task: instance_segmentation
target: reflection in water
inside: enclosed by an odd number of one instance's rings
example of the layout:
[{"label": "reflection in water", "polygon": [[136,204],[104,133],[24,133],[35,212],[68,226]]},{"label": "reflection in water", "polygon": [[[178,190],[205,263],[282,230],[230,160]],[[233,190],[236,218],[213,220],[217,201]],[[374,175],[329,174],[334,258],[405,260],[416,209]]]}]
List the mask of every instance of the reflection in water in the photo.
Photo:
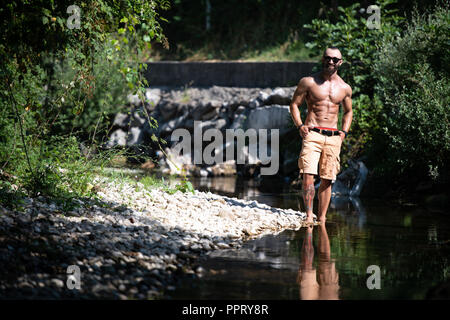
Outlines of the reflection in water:
[{"label": "reflection in water", "polygon": [[215,178],[202,177],[198,178],[194,177],[190,177],[191,182],[197,190],[207,192],[209,191],[213,193],[220,194],[225,196],[241,198],[246,200],[252,197],[257,197],[260,193],[257,187],[257,182],[250,180],[245,180],[240,179],[235,176],[224,176],[222,177],[213,177]]},{"label": "reflection in water", "polygon": [[428,226],[428,243],[430,244],[434,244],[438,243],[437,228],[435,224],[432,224]]},{"label": "reflection in water", "polygon": [[330,207],[338,212],[342,213],[346,212],[346,219],[349,225],[357,225],[359,229],[363,229],[365,226],[367,218],[366,217],[366,211],[359,198],[359,197],[336,196],[338,197],[332,197],[330,203]]},{"label": "reflection in water", "polygon": [[[397,207],[373,198],[360,199],[347,196],[332,197],[326,226],[317,226],[310,230],[303,228],[297,231],[287,230],[279,234],[268,236],[245,243],[242,248],[215,252],[199,263],[206,272],[200,279],[185,279],[169,297],[176,299],[299,299],[396,299],[449,298],[450,278],[450,217],[417,207]],[[304,211],[300,192],[289,188],[285,181],[249,181],[234,176],[191,180],[195,188],[228,196],[257,201],[275,207]],[[369,290],[365,284],[368,276],[366,272],[368,265],[378,265],[387,272],[382,277],[383,285],[381,290]]]},{"label": "reflection in water", "polygon": [[325,223],[317,227],[318,231],[318,264],[317,271],[313,264],[314,258],[313,235],[313,227],[306,228],[301,253],[301,260],[300,267],[298,271],[297,281],[299,288],[300,299],[305,300],[339,300],[339,276],[336,270],[335,261],[331,259],[330,248],[330,244]]}]

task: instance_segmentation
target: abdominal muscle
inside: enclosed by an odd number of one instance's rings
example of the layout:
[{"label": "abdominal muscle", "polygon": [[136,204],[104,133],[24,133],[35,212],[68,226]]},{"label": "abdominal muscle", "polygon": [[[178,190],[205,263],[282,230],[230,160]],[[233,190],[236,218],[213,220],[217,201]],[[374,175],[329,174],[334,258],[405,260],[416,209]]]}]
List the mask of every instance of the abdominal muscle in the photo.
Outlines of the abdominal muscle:
[{"label": "abdominal muscle", "polygon": [[329,101],[323,101],[323,103],[319,102],[310,106],[308,103],[308,114],[305,122],[309,126],[321,127],[330,128],[336,128],[337,130],[338,119],[339,105],[333,103]]}]

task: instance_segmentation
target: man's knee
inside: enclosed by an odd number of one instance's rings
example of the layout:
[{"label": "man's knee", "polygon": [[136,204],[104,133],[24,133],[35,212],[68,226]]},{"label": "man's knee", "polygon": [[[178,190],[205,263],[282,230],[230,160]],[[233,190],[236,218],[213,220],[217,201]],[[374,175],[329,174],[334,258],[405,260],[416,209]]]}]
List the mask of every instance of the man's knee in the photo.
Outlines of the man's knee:
[{"label": "man's knee", "polygon": [[310,174],[304,174],[303,177],[303,185],[309,185],[314,184],[314,175]]},{"label": "man's knee", "polygon": [[320,187],[323,188],[327,188],[331,186],[332,182],[332,180],[326,179],[321,179]]}]

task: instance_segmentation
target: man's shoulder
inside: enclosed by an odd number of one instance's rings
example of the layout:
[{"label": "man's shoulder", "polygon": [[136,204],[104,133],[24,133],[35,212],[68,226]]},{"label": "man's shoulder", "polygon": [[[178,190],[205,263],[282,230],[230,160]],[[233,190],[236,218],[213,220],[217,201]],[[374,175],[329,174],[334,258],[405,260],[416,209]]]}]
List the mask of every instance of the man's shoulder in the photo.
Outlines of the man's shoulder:
[{"label": "man's shoulder", "polygon": [[339,83],[340,81],[341,86],[345,87],[349,87],[350,89],[350,86],[343,80],[341,76],[338,75]]},{"label": "man's shoulder", "polygon": [[308,76],[302,77],[299,81],[298,86],[305,87],[309,87],[314,84],[314,75],[310,75],[312,76]]},{"label": "man's shoulder", "polygon": [[351,94],[352,93],[352,89],[350,85],[345,82],[341,77],[339,77],[342,88],[343,88],[348,92]]}]

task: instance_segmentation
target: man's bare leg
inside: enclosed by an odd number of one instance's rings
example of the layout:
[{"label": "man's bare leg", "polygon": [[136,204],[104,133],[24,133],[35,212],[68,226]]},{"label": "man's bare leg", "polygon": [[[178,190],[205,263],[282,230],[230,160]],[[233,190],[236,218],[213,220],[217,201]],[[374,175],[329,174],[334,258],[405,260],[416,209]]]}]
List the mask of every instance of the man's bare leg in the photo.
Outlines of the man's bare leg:
[{"label": "man's bare leg", "polygon": [[318,192],[319,207],[318,210],[318,219],[321,223],[325,223],[326,219],[326,215],[329,205],[331,197],[331,189],[332,183],[331,185],[331,180],[323,179],[321,179],[321,181]]},{"label": "man's bare leg", "polygon": [[313,223],[313,202],[315,194],[314,179],[314,175],[305,173],[303,176],[302,190],[302,194],[306,211],[307,217],[305,222],[308,224]]}]

